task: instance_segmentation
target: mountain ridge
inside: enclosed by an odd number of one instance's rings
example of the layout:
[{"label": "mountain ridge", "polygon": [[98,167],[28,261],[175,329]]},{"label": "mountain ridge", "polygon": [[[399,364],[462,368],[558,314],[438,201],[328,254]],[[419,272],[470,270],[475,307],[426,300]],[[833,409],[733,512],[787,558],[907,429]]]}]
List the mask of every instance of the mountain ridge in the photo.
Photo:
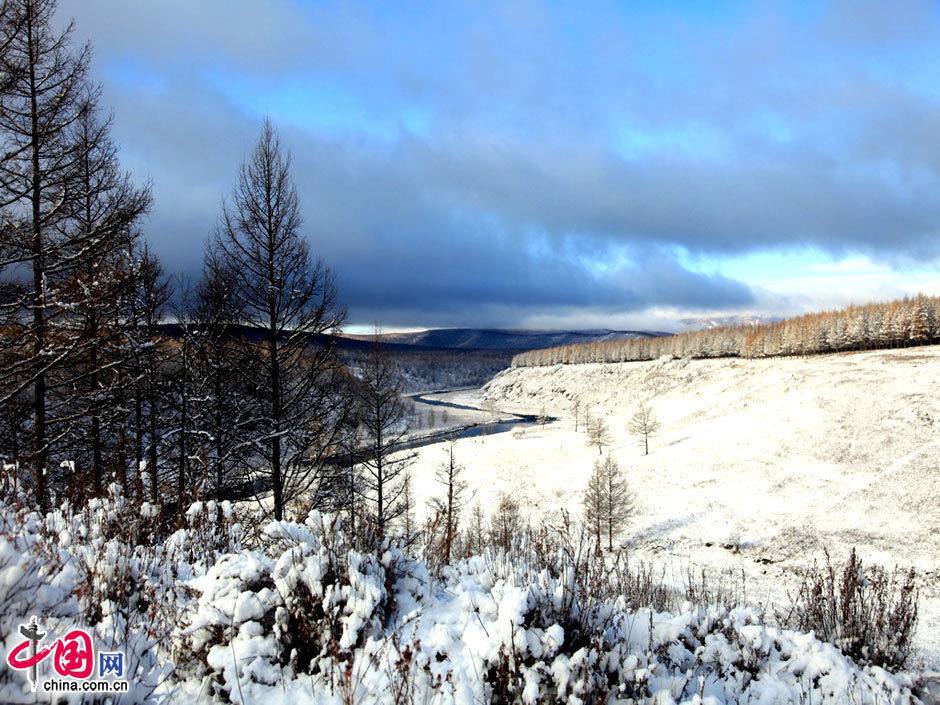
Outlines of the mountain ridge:
[{"label": "mountain ridge", "polygon": [[[389,333],[379,334],[380,340],[391,344],[420,346],[432,348],[522,351],[576,343],[587,343],[608,340],[660,337],[671,334],[657,331],[599,329],[575,330],[476,328],[441,328],[401,333]],[[344,336],[362,341],[372,339],[372,335],[348,335]]]}]

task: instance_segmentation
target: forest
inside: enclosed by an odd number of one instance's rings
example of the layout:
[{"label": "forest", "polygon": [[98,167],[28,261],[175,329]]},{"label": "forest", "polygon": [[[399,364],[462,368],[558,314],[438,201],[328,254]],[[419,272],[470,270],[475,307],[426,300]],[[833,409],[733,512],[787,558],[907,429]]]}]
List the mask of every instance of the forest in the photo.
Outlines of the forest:
[{"label": "forest", "polygon": [[681,333],[672,336],[608,341],[563,346],[521,353],[514,356],[512,364],[517,367],[565,364],[647,361],[664,356],[679,358],[714,358],[731,357],[758,358],[906,347],[936,343],[940,338],[940,297],[919,295],[885,303],[870,303],[833,311],[811,313],[768,324],[725,326]]},{"label": "forest", "polygon": [[[291,157],[269,120],[237,169],[233,158],[233,187],[221,206],[215,229],[206,233],[202,272],[195,280],[166,273],[143,232],[152,200],[150,184],[136,182],[122,167],[111,134],[112,117],[90,72],[91,47],[75,45],[72,24],[57,30],[53,0],[23,0],[0,4],[0,411],[0,451],[6,483],[29,496],[32,506],[43,511],[67,501],[79,504],[104,495],[113,482],[129,500],[154,506],[159,514],[178,517],[193,500],[243,498],[270,492],[272,515],[281,519],[286,505],[302,495],[324,510],[349,499],[350,485],[337,469],[351,452],[385,454],[400,434],[402,378],[398,366],[378,344],[359,343],[353,375],[339,353],[336,335],[346,319],[331,269],[311,250],[291,169]],[[410,361],[412,384],[419,385],[427,378],[427,356]],[[374,517],[381,533],[393,503],[380,495]],[[373,458],[379,495],[392,491],[381,460]],[[444,367],[441,380],[459,383],[464,380]],[[483,371],[498,363],[482,358]]]}]

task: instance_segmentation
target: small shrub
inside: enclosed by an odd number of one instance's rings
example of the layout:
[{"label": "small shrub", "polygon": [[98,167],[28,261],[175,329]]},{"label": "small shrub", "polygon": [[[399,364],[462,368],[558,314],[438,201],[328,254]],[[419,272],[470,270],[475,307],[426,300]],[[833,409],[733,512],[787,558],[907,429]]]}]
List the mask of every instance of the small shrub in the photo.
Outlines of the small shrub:
[{"label": "small shrub", "polygon": [[918,618],[918,595],[914,570],[888,572],[878,567],[865,569],[854,548],[841,571],[834,567],[827,551],[824,565],[815,564],[806,574],[796,594],[790,612],[782,620],[789,626],[800,631],[813,631],[817,637],[833,644],[858,663],[880,666],[891,671],[902,670],[908,662],[913,650],[913,640]]}]

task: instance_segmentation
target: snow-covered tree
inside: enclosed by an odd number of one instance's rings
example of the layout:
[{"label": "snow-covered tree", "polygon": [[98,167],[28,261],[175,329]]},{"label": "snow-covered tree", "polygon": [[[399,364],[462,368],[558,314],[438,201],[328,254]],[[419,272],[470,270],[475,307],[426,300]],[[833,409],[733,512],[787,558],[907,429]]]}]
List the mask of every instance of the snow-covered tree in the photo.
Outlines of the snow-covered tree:
[{"label": "snow-covered tree", "polygon": [[639,437],[644,448],[644,455],[649,455],[649,439],[658,432],[660,428],[660,424],[654,412],[648,403],[643,403],[631,418],[628,424],[628,429],[630,433]]},{"label": "snow-covered tree", "polygon": [[511,550],[514,539],[520,534],[523,524],[519,503],[511,496],[504,493],[500,498],[492,514],[489,529],[489,541],[499,549],[507,552]]},{"label": "snow-covered tree", "polygon": [[908,329],[910,342],[914,344],[922,344],[928,341],[931,336],[931,323],[928,305],[924,297],[917,297],[910,304],[909,322]]},{"label": "snow-covered tree", "polygon": [[74,274],[71,331],[80,340],[73,365],[76,374],[68,389],[65,404],[75,419],[75,436],[70,444],[69,455],[76,460],[85,459],[89,472],[90,496],[100,496],[107,482],[106,461],[116,479],[124,486],[128,475],[124,457],[115,467],[116,455],[124,456],[127,390],[123,386],[133,380],[126,370],[133,351],[128,338],[128,310],[138,272],[132,255],[140,236],[134,226],[151,204],[149,189],[135,186],[128,175],[120,170],[116,148],[109,136],[110,120],[98,119],[94,98],[90,94],[73,128],[73,140],[77,148],[77,176],[72,187],[75,198],[69,201],[69,218],[59,227],[68,229],[77,243],[94,242]]},{"label": "snow-covered tree", "polygon": [[607,425],[603,418],[599,417],[594,417],[587,421],[585,426],[587,434],[588,445],[597,446],[599,455],[603,453],[603,448],[611,444],[611,436]]},{"label": "snow-covered tree", "polygon": [[197,324],[198,335],[194,352],[200,392],[195,400],[200,421],[200,440],[205,467],[204,472],[207,487],[218,500],[224,499],[244,479],[240,477],[239,449],[243,438],[252,435],[251,426],[254,422],[252,390],[241,371],[258,361],[254,356],[246,355],[239,341],[238,323],[240,316],[234,291],[235,277],[224,265],[206,262],[203,275],[194,293],[192,317]]},{"label": "snow-covered tree", "polygon": [[737,356],[753,358],[770,356],[815,354],[847,350],[892,347],[913,344],[918,345],[934,342],[939,338],[940,298],[919,295],[911,299],[849,307],[843,310],[813,313],[769,324],[729,326],[681,333],[677,335],[574,344],[516,354],[512,361],[513,366],[539,366],[596,362],[617,362],[651,360],[664,356],[702,358]]},{"label": "snow-covered tree", "polygon": [[135,457],[138,472],[146,474],[147,497],[158,508],[162,502],[160,483],[160,448],[164,431],[167,346],[162,338],[160,327],[172,293],[170,282],[156,256],[145,243],[135,255],[137,270],[129,313],[130,340],[133,352],[131,363]]},{"label": "snow-covered tree", "polygon": [[0,345],[15,352],[0,371],[0,403],[6,403],[28,389],[33,407],[28,454],[35,502],[40,507],[48,506],[47,473],[51,457],[63,444],[75,444],[81,423],[90,420],[91,429],[85,436],[88,445],[99,447],[91,452],[91,490],[101,489],[103,455],[100,448],[104,394],[89,395],[85,409],[76,408],[74,390],[88,385],[107,386],[101,358],[95,359],[95,350],[112,330],[96,317],[110,307],[107,273],[116,250],[126,244],[136,219],[150,202],[146,190],[135,189],[118,169],[106,124],[95,117],[99,91],[88,81],[89,47],[73,47],[71,22],[59,29],[55,0],[5,0],[0,23],[0,152],[2,159],[0,177],[0,271],[13,277],[15,286],[5,288],[2,318],[13,325],[6,327]]},{"label": "snow-covered tree", "polygon": [[588,528],[595,537],[599,545],[602,545],[602,538],[606,537],[609,550],[613,550],[615,538],[623,532],[637,510],[634,496],[616,461],[608,455],[602,459],[596,459],[583,499],[584,519]]}]

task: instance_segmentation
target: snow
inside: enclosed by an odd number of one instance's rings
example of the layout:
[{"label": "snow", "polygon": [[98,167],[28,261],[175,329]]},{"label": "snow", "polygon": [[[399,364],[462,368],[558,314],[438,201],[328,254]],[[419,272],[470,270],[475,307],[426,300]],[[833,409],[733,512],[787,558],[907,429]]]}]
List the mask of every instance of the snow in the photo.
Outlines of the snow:
[{"label": "snow", "polygon": [[[374,556],[345,548],[331,521],[313,512],[304,524],[270,524],[264,535],[289,534],[297,543],[268,542],[261,552],[244,552],[223,557],[205,577],[191,584],[200,595],[193,622],[180,633],[205,638],[176,652],[180,658],[196,658],[211,640],[200,677],[208,678],[215,693],[236,703],[315,702],[393,703],[404,686],[416,697],[405,702],[487,703],[498,686],[517,693],[522,702],[583,702],[619,683],[620,693],[640,703],[667,702],[790,702],[806,699],[821,703],[910,703],[909,681],[876,668],[860,669],[834,648],[807,635],[765,626],[753,610],[691,607],[676,615],[629,609],[620,603],[590,603],[568,572],[558,576],[486,555],[455,564],[439,582],[419,563],[389,548],[378,562]],[[309,670],[294,659],[292,635],[279,628],[300,618],[326,649],[314,652]],[[284,566],[301,573],[307,568],[298,555],[313,560],[318,576],[310,594],[298,589],[299,583],[282,583]],[[578,624],[598,634],[589,644],[567,643],[561,619]],[[264,612],[241,625],[232,610],[256,597]],[[358,617],[345,623],[341,640],[331,631],[339,615]]]},{"label": "snow", "polygon": [[[623,540],[635,556],[660,562],[677,583],[691,566],[746,575],[746,606],[735,608],[689,604],[670,614],[586,594],[570,568],[554,569],[491,553],[460,561],[436,574],[422,561],[388,545],[375,552],[360,550],[345,538],[338,518],[311,512],[303,521],[268,522],[253,508],[206,502],[189,506],[182,527],[156,546],[146,542],[156,510],[124,501],[117,489],[81,508],[64,505],[42,516],[0,495],[0,625],[7,650],[17,641],[16,626],[35,613],[53,634],[76,624],[93,630],[100,644],[125,651],[135,683],[127,702],[229,702],[257,705],[360,702],[425,702],[467,704],[492,701],[501,687],[514,702],[595,702],[611,683],[618,690],[606,702],[669,703],[912,703],[910,676],[856,665],[829,643],[773,625],[759,606],[783,602],[797,570],[829,549],[837,559],[855,545],[867,561],[916,566],[922,575],[921,669],[940,666],[940,473],[938,467],[940,348],[919,348],[799,359],[689,361],[662,359],[653,362],[507,370],[481,391],[507,411],[553,414],[555,423],[456,441],[455,454],[476,501],[488,510],[509,492],[531,519],[554,517],[561,508],[580,513],[580,497],[598,452],[573,425],[572,404],[606,419],[613,439],[609,452],[627,473],[641,510]],[[441,444],[420,448],[412,471],[419,510],[440,488],[432,473],[446,456]],[[663,424],[647,457],[625,429],[630,416],[647,401]],[[0,673],[0,702],[32,702],[20,673]],[[437,397],[469,405],[480,405],[481,393],[465,391]]]},{"label": "snow", "polygon": [[[456,459],[467,467],[465,478],[484,510],[494,507],[503,492],[512,495],[530,516],[552,516],[561,507],[580,513],[580,498],[598,450],[586,445],[584,431],[574,432],[573,401],[606,419],[614,440],[608,451],[626,472],[641,511],[625,538],[637,556],[658,560],[678,582],[690,567],[744,576],[749,601],[784,605],[796,570],[830,551],[838,561],[855,545],[865,562],[916,567],[922,577],[921,623],[918,636],[924,666],[940,667],[940,495],[940,391],[940,347],[917,348],[802,358],[691,360],[660,359],[655,362],[515,368],[500,374],[480,392],[443,395],[443,399],[479,405],[482,397],[495,400],[501,410],[534,413],[542,409],[559,419],[555,424],[457,441]],[[419,508],[439,490],[432,473],[445,457],[441,445],[422,447],[412,472]],[[629,435],[625,426],[639,405],[647,399],[663,426],[644,458],[638,439]]]},{"label": "snow", "polygon": [[[718,704],[780,702],[913,704],[911,678],[855,665],[832,646],[807,635],[766,625],[756,609],[688,605],[674,615],[626,605],[622,597],[606,601],[586,592],[570,562],[548,567],[489,553],[456,563],[434,577],[423,562],[387,545],[377,552],[360,552],[347,540],[337,517],[312,512],[301,522],[262,522],[259,514],[240,515],[258,528],[249,547],[242,545],[240,524],[227,522],[225,509],[208,503],[189,508],[187,525],[156,546],[134,544],[132,538],[149,521],[112,488],[111,495],[78,510],[65,505],[42,517],[0,500],[0,566],[22,566],[31,584],[4,595],[3,631],[15,641],[15,624],[36,613],[53,633],[78,623],[94,630],[97,644],[126,651],[133,685],[126,702],[261,705],[358,702],[363,703],[430,702],[459,705],[494,701],[498,690],[515,702],[595,702],[613,686],[617,697],[606,702]],[[33,702],[22,676],[5,671],[0,681],[0,701]],[[131,580],[129,591],[115,592],[114,581]],[[71,539],[67,545],[54,543],[67,529]]]}]

